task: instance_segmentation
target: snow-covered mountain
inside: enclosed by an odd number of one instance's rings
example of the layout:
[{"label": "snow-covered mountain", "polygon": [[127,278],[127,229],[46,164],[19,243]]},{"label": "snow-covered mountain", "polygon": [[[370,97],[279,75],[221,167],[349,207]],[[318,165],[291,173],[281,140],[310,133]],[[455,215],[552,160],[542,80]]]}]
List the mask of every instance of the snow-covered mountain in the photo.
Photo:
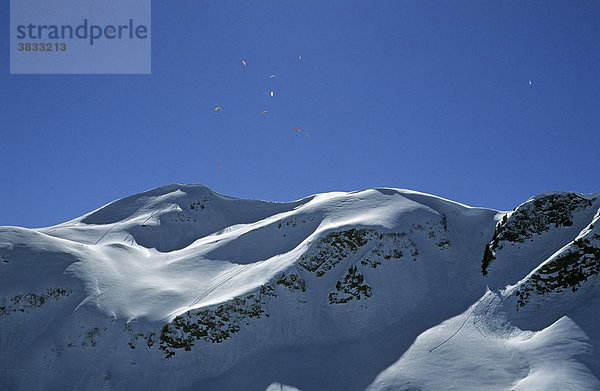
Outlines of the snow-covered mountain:
[{"label": "snow-covered mountain", "polygon": [[220,195],[201,185],[170,185],[118,200],[75,220],[43,229],[0,227],[0,389],[7,390],[559,390],[600,390],[600,285],[600,194],[544,193],[507,212],[472,207],[415,191],[383,188],[355,192],[319,194],[290,203],[243,200]]}]

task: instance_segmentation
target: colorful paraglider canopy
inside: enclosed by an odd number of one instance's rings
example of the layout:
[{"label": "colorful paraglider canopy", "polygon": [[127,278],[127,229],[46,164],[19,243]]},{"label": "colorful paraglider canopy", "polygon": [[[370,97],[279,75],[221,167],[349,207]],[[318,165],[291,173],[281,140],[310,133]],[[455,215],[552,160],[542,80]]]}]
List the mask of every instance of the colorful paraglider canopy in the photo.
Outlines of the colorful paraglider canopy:
[{"label": "colorful paraglider canopy", "polygon": [[275,96],[274,95],[274,91],[271,91],[270,94],[271,97]]},{"label": "colorful paraglider canopy", "polygon": [[273,74],[268,77],[270,78],[276,78],[276,75]]},{"label": "colorful paraglider canopy", "polygon": [[241,64],[242,63],[245,68],[247,64],[247,62],[245,60],[241,60]]},{"label": "colorful paraglider canopy", "polygon": [[261,110],[261,114],[266,114],[269,112],[266,110],[262,111]]},{"label": "colorful paraglider canopy", "polygon": [[214,111],[217,111],[222,110],[222,107],[215,107]]},{"label": "colorful paraglider canopy", "polygon": [[[303,133],[304,133],[305,136],[308,136],[308,132],[304,131],[303,130],[298,128],[296,128],[292,129],[298,132]],[[300,134],[296,134],[297,137]]]}]

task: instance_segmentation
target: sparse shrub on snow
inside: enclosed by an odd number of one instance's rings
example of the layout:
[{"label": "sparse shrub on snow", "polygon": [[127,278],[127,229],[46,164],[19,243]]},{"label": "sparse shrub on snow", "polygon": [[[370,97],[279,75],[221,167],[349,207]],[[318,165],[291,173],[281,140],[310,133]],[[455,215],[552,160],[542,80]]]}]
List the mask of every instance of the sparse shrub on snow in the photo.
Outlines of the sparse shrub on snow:
[{"label": "sparse shrub on snow", "polygon": [[276,282],[276,284],[282,285],[291,291],[299,291],[306,292],[306,285],[304,280],[300,278],[297,274],[293,273],[287,276],[283,272]]},{"label": "sparse shrub on snow", "polygon": [[519,290],[514,293],[518,298],[517,303],[517,307],[523,307],[529,302],[532,294],[541,295],[554,292],[561,292],[566,289],[570,289],[573,292],[577,291],[589,278],[597,278],[600,271],[600,248],[597,241],[596,234],[592,239],[597,243],[593,243],[588,239],[579,239],[574,241],[572,247],[563,254],[557,257],[552,261],[544,265],[525,282],[524,282]]},{"label": "sparse shrub on snow", "polygon": [[264,307],[269,299],[278,295],[271,286],[262,286],[258,294],[251,294],[241,298],[236,298],[226,303],[213,307],[190,311],[177,317],[171,322],[163,326],[159,337],[160,343],[159,348],[165,352],[165,359],[174,356],[176,349],[183,349],[189,352],[198,340],[213,343],[220,343],[230,338],[235,333],[240,332],[242,325],[249,325],[250,318],[270,317]]},{"label": "sparse shrub on snow", "polygon": [[355,265],[350,267],[348,272],[341,280],[336,283],[336,288],[337,292],[333,292],[329,294],[329,300],[330,304],[339,304],[346,303],[353,299],[360,300],[361,297],[368,298],[371,296],[371,287],[364,283],[364,276],[360,273]]},{"label": "sparse shrub on snow", "polygon": [[491,262],[495,258],[496,251],[502,248],[505,243],[523,243],[528,239],[547,231],[551,228],[568,227],[573,226],[573,213],[591,207],[595,199],[588,199],[573,193],[566,193],[562,194],[549,194],[526,203],[516,208],[509,218],[506,213],[497,225],[490,244],[484,250],[482,261],[482,273],[484,277]]},{"label": "sparse shrub on snow", "polygon": [[62,298],[70,295],[73,291],[63,288],[50,288],[45,293],[40,295],[32,293],[29,293],[21,295],[17,295],[9,299],[4,298],[0,299],[1,304],[0,307],[0,315],[6,315],[17,312],[28,312],[35,308],[38,308],[42,306],[50,300],[57,301]]},{"label": "sparse shrub on snow", "polygon": [[323,276],[327,271],[332,269],[338,263],[357,252],[359,248],[367,244],[371,232],[365,229],[352,229],[344,231],[330,233],[320,240],[316,245],[317,253],[312,256],[303,256],[299,264],[303,268],[308,271],[315,273],[317,277]]}]

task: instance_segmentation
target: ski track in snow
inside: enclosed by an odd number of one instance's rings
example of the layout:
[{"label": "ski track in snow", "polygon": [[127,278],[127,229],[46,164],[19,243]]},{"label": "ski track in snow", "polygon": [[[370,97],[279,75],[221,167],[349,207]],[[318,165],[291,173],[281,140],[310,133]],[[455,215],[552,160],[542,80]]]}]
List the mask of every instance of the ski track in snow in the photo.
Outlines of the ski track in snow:
[{"label": "ski track in snow", "polygon": [[[209,287],[192,302],[189,307],[191,308],[200,303],[212,293],[219,288],[223,286],[228,282],[234,278],[240,275],[251,268],[255,266],[254,264],[249,264],[247,265],[243,265],[221,275],[212,280],[208,283]],[[213,281],[218,280],[218,283]]]}]

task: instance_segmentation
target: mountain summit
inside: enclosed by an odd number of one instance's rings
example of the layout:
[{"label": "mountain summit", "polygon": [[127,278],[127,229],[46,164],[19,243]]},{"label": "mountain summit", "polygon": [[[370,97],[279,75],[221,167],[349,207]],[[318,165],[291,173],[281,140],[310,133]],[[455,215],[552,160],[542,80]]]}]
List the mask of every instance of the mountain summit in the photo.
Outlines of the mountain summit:
[{"label": "mountain summit", "polygon": [[473,207],[415,191],[385,188],[319,194],[286,204],[223,196],[201,185],[168,185],[120,199],[72,221],[42,229],[0,227],[0,384],[6,390],[307,390],[600,390],[600,285],[600,194],[553,192],[537,195],[508,212]]}]

